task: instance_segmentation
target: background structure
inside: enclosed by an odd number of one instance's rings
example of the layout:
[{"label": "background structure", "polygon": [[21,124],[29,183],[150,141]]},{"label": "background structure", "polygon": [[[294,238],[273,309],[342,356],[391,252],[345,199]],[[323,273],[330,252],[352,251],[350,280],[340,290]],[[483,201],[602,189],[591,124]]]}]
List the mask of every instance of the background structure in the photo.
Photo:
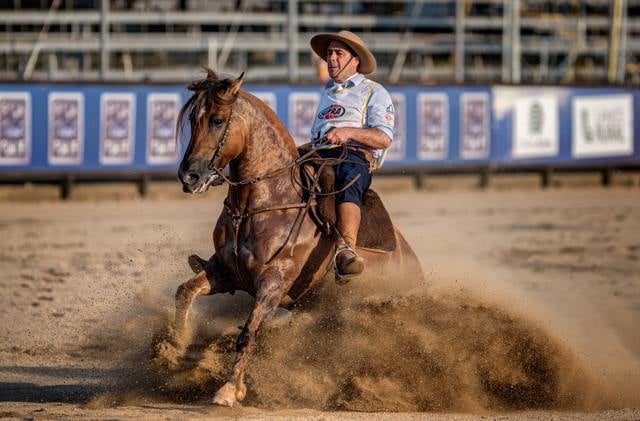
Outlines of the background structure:
[{"label": "background structure", "polygon": [[318,77],[307,42],[314,33],[347,29],[362,35],[381,64],[374,78],[383,82],[400,83],[541,83],[640,84],[640,0],[491,0],[353,1],[302,0],[280,1],[256,0],[5,0],[0,3],[0,77],[9,80],[160,81],[185,81],[191,79],[196,68],[203,63],[236,75],[245,70],[249,81],[310,83]]},{"label": "background structure", "polygon": [[245,88],[263,98],[285,122],[297,144],[307,142],[326,68],[323,61],[312,55],[308,40],[318,32],[347,29],[360,34],[379,60],[378,70],[370,77],[386,85],[392,96],[397,119],[395,136],[382,172],[416,175],[418,186],[424,173],[478,172],[483,186],[493,171],[539,172],[545,186],[555,170],[601,171],[603,184],[609,184],[614,170],[640,169],[640,89],[640,0],[597,0],[565,1],[517,0],[327,1],[205,0],[7,0],[0,4],[0,182],[61,181],[65,197],[74,180],[125,178],[139,181],[143,193],[150,177],[173,177],[181,152],[174,140],[177,112],[187,95],[185,83],[202,76],[203,64],[234,77],[245,71]]}]

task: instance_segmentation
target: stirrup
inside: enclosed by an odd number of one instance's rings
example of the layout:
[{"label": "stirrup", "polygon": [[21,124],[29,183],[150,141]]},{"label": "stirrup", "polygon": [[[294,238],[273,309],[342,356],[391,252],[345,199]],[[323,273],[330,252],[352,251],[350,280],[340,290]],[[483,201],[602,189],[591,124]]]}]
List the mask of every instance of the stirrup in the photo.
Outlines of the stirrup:
[{"label": "stirrup", "polygon": [[335,282],[340,285],[343,285],[349,282],[352,278],[359,276],[362,272],[347,274],[341,274],[337,262],[337,258],[340,253],[346,250],[350,251],[358,258],[360,258],[353,248],[347,244],[336,246],[336,250],[334,254],[333,261],[333,265],[335,276]]}]

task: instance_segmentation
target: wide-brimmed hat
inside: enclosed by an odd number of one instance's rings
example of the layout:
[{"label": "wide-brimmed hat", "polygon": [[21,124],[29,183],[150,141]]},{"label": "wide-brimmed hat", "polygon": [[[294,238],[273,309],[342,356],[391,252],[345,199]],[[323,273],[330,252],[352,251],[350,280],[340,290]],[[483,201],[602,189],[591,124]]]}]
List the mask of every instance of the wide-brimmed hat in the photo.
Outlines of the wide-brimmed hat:
[{"label": "wide-brimmed hat", "polygon": [[374,56],[366,46],[361,38],[355,34],[349,31],[343,30],[336,34],[332,33],[323,33],[313,36],[310,41],[311,46],[314,52],[321,58],[326,61],[326,52],[331,41],[339,41],[344,43],[352,49],[358,57],[360,61],[358,71],[363,74],[369,74],[375,71],[377,64]]}]

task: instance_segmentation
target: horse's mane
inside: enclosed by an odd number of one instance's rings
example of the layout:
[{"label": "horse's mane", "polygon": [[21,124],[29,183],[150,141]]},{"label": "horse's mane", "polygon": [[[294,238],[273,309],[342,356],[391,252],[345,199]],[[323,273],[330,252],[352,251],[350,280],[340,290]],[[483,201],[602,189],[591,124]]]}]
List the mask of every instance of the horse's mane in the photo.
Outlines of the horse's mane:
[{"label": "horse's mane", "polygon": [[200,127],[199,122],[203,116],[209,115],[211,109],[214,105],[221,106],[230,106],[235,100],[237,96],[228,92],[230,86],[234,79],[230,78],[226,78],[220,79],[215,71],[209,68],[203,67],[207,74],[204,78],[191,82],[186,89],[194,93],[180,109],[177,121],[177,137],[181,142],[185,124],[190,121],[192,130]]},{"label": "horse's mane", "polygon": [[183,134],[186,123],[190,123],[192,131],[200,131],[206,128],[207,124],[202,121],[211,111],[214,106],[222,108],[230,107],[239,96],[249,100],[248,102],[258,109],[262,110],[273,127],[276,134],[282,139],[284,147],[296,157],[298,153],[294,142],[285,126],[272,109],[258,98],[248,92],[239,90],[237,85],[234,90],[233,85],[241,79],[242,75],[238,78],[228,77],[220,78],[214,70],[204,67],[207,77],[191,82],[186,89],[194,93],[182,107],[179,113],[177,123],[177,138],[181,142],[183,138]]}]

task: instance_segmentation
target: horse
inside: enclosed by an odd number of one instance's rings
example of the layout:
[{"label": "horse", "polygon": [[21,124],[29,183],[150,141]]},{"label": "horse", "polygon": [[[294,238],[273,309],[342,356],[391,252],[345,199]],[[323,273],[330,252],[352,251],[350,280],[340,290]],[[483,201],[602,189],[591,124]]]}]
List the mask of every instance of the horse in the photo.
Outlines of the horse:
[{"label": "horse", "polygon": [[[191,256],[189,261],[196,275],[176,288],[174,318],[158,348],[173,347],[179,357],[185,355],[188,339],[188,315],[194,299],[198,296],[245,291],[255,298],[254,305],[236,341],[236,354],[232,369],[223,386],[218,389],[213,399],[214,404],[232,407],[246,396],[244,373],[261,328],[280,306],[290,305],[330,275],[335,238],[323,228],[308,210],[317,206],[312,199],[304,197],[296,187],[290,170],[300,163],[301,156],[285,126],[272,109],[257,97],[241,89],[243,75],[237,78],[220,78],[214,70],[205,68],[206,76],[191,83],[188,88],[193,93],[180,111],[178,118],[178,138],[188,121],[190,128],[190,140],[179,167],[178,175],[185,193],[203,194],[209,187],[229,183],[228,193],[213,232],[214,254],[207,260]],[[422,270],[415,254],[400,232],[389,221],[385,224],[395,244],[393,250],[382,251],[359,247],[358,251],[368,264],[360,279],[366,279],[369,273],[422,277]],[[367,213],[363,209],[363,225]]]}]

